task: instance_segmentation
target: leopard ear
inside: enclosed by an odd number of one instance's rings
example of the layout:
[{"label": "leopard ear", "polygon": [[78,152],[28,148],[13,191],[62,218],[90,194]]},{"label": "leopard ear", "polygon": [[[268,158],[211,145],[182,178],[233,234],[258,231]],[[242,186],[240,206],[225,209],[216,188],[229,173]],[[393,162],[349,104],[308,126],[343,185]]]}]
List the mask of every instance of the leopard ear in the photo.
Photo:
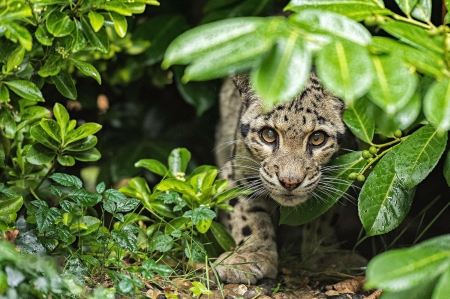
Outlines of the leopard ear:
[{"label": "leopard ear", "polygon": [[240,95],[248,93],[250,89],[251,89],[248,75],[241,75],[233,77],[233,81],[236,87],[239,91],[242,94]]}]

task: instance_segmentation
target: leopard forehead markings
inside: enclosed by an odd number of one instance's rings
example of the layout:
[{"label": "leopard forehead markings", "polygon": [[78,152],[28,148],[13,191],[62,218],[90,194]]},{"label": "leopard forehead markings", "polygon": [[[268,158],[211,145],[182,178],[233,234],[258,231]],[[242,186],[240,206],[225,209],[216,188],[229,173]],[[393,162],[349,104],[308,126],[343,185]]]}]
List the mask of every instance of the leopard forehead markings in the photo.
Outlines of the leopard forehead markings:
[{"label": "leopard forehead markings", "polygon": [[[241,117],[239,131],[246,145],[246,149],[260,164],[259,174],[262,184],[274,200],[283,205],[293,206],[305,201],[318,184],[321,176],[321,166],[327,163],[337,149],[345,129],[341,119],[342,105],[339,100],[333,97],[322,89],[307,89],[292,101],[278,105],[268,112],[263,113],[262,102],[256,95],[251,95],[253,100],[248,103],[247,108]],[[277,140],[275,144],[267,144],[261,137],[261,131],[266,128],[270,128],[276,132]],[[326,138],[325,142],[319,146],[310,145],[309,138],[316,132],[323,132]]]}]

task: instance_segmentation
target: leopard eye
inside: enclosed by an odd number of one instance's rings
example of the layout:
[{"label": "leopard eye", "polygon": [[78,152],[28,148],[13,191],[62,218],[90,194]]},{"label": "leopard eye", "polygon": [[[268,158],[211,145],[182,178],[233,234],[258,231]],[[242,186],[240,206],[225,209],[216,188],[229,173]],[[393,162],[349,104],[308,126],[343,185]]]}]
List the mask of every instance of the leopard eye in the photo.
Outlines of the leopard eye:
[{"label": "leopard eye", "polygon": [[268,143],[272,143],[276,141],[277,139],[277,135],[276,131],[270,128],[266,128],[261,131],[261,137],[264,141]]},{"label": "leopard eye", "polygon": [[315,146],[319,146],[323,144],[326,140],[327,139],[327,135],[322,131],[318,131],[314,132],[310,135],[309,140],[310,143]]}]

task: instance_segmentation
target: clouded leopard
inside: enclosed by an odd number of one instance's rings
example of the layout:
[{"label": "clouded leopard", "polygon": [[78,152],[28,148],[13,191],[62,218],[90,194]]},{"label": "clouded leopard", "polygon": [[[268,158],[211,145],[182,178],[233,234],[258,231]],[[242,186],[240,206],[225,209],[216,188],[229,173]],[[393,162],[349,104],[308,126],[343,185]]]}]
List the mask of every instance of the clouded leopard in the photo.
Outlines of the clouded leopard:
[{"label": "clouded leopard", "polygon": [[275,278],[277,274],[278,258],[275,231],[272,217],[279,205],[294,206],[304,202],[317,186],[321,178],[321,169],[338,149],[344,135],[345,129],[342,119],[344,104],[321,86],[317,77],[312,72],[304,90],[293,100],[279,104],[269,111],[264,111],[261,99],[250,87],[248,77],[240,76],[227,80],[221,89],[220,100],[221,117],[216,133],[216,141],[218,148],[216,157],[218,165],[223,169],[222,176],[229,179],[232,184],[245,186],[253,192],[249,196],[233,199],[230,203],[234,208],[234,212],[220,216],[222,221],[240,247],[234,254],[224,253],[217,260],[217,270],[222,280],[231,283],[253,283],[262,278]]}]

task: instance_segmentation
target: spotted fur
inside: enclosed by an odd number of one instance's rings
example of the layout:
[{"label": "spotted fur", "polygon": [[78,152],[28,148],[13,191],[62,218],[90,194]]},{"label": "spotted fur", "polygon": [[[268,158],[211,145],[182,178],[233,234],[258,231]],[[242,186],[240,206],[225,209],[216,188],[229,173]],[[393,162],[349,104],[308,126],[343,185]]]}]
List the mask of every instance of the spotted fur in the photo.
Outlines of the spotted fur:
[{"label": "spotted fur", "polygon": [[[250,87],[246,76],[234,78],[234,84],[229,79],[224,85],[221,92],[221,118],[216,135],[218,146],[217,162],[223,169],[222,175],[235,185],[245,186],[253,192],[248,198],[243,197],[230,201],[236,211],[227,215],[221,215],[222,221],[231,233],[239,247],[234,254],[225,253],[218,259],[217,268],[222,280],[235,283],[255,282],[265,277],[274,278],[277,274],[278,258],[274,225],[271,218],[279,205],[294,206],[306,201],[318,184],[322,176],[321,169],[338,149],[345,132],[342,116],[344,104],[321,86],[317,77],[312,73],[305,89],[293,100],[281,103],[269,111],[265,111],[260,97]],[[220,148],[231,144],[232,146]]]}]

